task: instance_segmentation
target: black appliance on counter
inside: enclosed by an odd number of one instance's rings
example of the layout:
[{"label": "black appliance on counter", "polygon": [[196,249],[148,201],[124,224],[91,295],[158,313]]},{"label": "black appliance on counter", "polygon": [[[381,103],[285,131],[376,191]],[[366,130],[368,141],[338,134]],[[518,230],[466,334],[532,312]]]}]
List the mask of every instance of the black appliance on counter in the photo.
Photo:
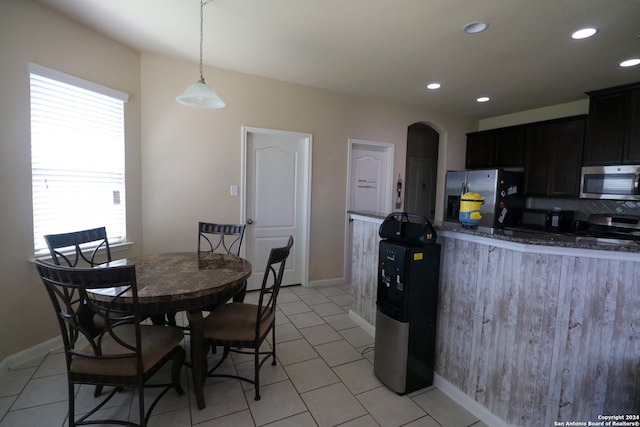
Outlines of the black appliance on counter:
[{"label": "black appliance on counter", "polygon": [[421,215],[399,212],[390,214],[380,226],[379,234],[382,240],[379,245],[379,254],[375,346],[374,373],[380,381],[398,394],[405,394],[432,385],[434,364],[440,259],[441,248],[437,241],[436,233],[428,219]]},{"label": "black appliance on counter", "polygon": [[567,232],[571,231],[574,214],[574,211],[559,210],[523,209],[522,212],[520,221],[518,225],[524,228],[557,233]]},{"label": "black appliance on counter", "polygon": [[576,225],[576,241],[591,242],[595,243],[621,245],[640,245],[640,216],[619,214],[590,214],[587,222],[578,221]]}]

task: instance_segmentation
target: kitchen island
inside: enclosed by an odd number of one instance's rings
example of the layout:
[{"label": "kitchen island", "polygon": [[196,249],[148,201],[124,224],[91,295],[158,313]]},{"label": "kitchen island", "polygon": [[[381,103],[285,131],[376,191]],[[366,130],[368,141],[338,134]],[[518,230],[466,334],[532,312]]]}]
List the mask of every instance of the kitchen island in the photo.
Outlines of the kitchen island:
[{"label": "kitchen island", "polygon": [[352,314],[361,326],[373,333],[375,322],[377,281],[378,248],[380,240],[378,233],[379,227],[386,215],[373,212],[350,212],[352,243],[351,282],[353,293]]},{"label": "kitchen island", "polygon": [[[568,421],[598,421],[598,415],[640,414],[640,247],[625,247],[561,240],[535,239],[446,227],[438,229],[442,255],[435,370],[437,386],[475,413],[488,411],[490,425],[545,426]],[[360,281],[364,274],[353,274],[354,313],[375,325],[375,300],[377,253],[377,228],[370,225],[382,219],[365,215],[352,215],[354,236],[353,273],[358,268],[369,268],[374,278],[366,282]],[[359,244],[357,229],[361,233],[368,229],[372,234]],[[361,262],[368,256],[375,261],[366,266]],[[366,248],[373,253],[368,255],[355,253]],[[369,320],[373,306],[373,320]]]}]

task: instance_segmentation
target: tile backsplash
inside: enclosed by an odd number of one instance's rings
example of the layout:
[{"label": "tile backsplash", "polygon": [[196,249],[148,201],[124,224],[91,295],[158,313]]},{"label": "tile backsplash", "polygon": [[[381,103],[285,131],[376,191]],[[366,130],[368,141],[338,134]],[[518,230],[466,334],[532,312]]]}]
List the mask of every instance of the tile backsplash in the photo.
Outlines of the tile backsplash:
[{"label": "tile backsplash", "polygon": [[541,198],[527,198],[526,203],[526,208],[539,209],[550,209],[559,208],[563,210],[571,210],[575,211],[574,219],[579,220],[587,220],[589,215],[595,213],[606,213],[636,215],[640,217],[640,202],[630,201],[599,200],[593,199],[563,199]]}]

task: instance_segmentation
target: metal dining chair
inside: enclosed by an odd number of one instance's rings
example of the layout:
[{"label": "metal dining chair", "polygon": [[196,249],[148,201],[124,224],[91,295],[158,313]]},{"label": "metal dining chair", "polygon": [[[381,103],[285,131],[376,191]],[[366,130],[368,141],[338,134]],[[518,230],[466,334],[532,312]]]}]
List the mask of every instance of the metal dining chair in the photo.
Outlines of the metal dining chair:
[{"label": "metal dining chair", "polygon": [[[197,248],[198,256],[203,256],[209,253],[216,253],[231,254],[239,257],[241,247],[243,240],[245,228],[245,224],[223,224],[204,222],[198,222],[198,235]],[[232,299],[237,302],[243,302],[246,291],[246,281],[242,288]],[[170,325],[176,325],[176,313],[166,313],[166,322]]]},{"label": "metal dining chair", "polygon": [[[271,249],[261,286],[258,304],[252,304],[237,302],[226,304],[215,309],[203,322],[204,348],[223,346],[224,352],[221,359],[208,373],[208,377],[224,377],[240,379],[255,385],[255,400],[260,400],[259,385],[259,371],[262,365],[271,357],[272,365],[276,364],[275,318],[277,300],[285,269],[285,265],[294,241],[290,236],[287,245],[283,247]],[[254,374],[253,379],[230,374],[215,374],[216,370],[225,360],[230,352],[254,355]],[[260,351],[260,346],[268,336],[271,331],[271,351]],[[206,354],[200,357],[206,358]]]},{"label": "metal dining chair", "polygon": [[[69,426],[92,424],[117,424],[143,427],[147,425],[152,411],[160,399],[171,387],[180,395],[184,394],[180,381],[181,370],[185,360],[185,351],[180,345],[184,336],[179,328],[151,325],[142,325],[139,312],[135,266],[126,266],[99,268],[81,268],[55,265],[36,259],[34,263],[53,305],[63,341],[66,363],[68,390]],[[102,417],[98,411],[124,387],[131,387],[137,391],[138,407],[138,424],[127,419],[114,420],[96,419]],[[112,386],[112,390],[90,410],[82,409],[82,414],[76,414],[76,401],[79,397],[75,386],[94,385],[100,388]],[[172,360],[171,383],[147,384],[149,380],[168,360]],[[97,334],[87,330],[82,319],[85,310],[90,310],[93,316],[102,318],[103,326]],[[87,299],[87,290],[107,289],[116,291],[99,303]],[[145,411],[145,389],[149,387],[159,387],[163,389]]]},{"label": "metal dining chair", "polygon": [[246,226],[243,224],[222,224],[203,222],[199,222],[198,227],[198,254],[206,252],[214,252],[230,254],[239,256]]},{"label": "metal dining chair", "polygon": [[[49,234],[43,236],[49,250],[51,258],[54,264],[59,265],[65,265],[69,267],[93,267],[99,264],[112,261],[110,249],[105,226],[97,228],[57,234]],[[81,307],[79,311],[81,320],[85,328],[94,334],[98,334],[98,330],[104,326],[99,318],[94,319],[93,315],[89,310],[85,310]],[[96,391],[96,396],[102,391],[99,386]]]},{"label": "metal dining chair", "polygon": [[[71,267],[78,267],[81,262],[92,267],[98,264],[111,261],[111,254],[105,226],[104,227],[59,234],[49,234],[44,236],[44,239],[47,244],[53,262],[57,265],[61,265],[61,260]],[[67,248],[69,251],[62,251]],[[100,254],[104,252],[103,256]]]},{"label": "metal dining chair", "polygon": [[[243,240],[246,227],[244,224],[222,224],[203,222],[199,222],[198,229],[198,252],[199,256],[205,253],[224,253],[239,256]],[[243,302],[246,292],[246,281],[242,288],[233,298],[233,302]],[[208,245],[203,244],[204,240]]]}]

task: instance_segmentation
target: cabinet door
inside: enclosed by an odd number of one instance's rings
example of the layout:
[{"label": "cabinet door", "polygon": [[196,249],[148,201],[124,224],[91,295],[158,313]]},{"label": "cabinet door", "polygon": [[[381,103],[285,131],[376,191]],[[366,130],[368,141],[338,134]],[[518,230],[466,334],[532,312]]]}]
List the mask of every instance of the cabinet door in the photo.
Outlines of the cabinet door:
[{"label": "cabinet door", "polygon": [[585,116],[580,116],[567,119],[537,124],[528,128],[527,134],[525,163],[524,186],[525,195],[530,196],[563,197],[578,197],[583,145],[585,130]]},{"label": "cabinet door", "polygon": [[552,146],[545,136],[547,132],[547,127],[543,125],[533,125],[528,128],[526,134],[524,177],[524,194],[527,196],[546,196],[548,187],[549,160],[551,156],[550,150]]},{"label": "cabinet door", "polygon": [[585,119],[581,118],[564,122],[558,122],[552,125],[550,131],[550,139],[553,145],[551,154],[547,195],[553,197],[578,197],[579,193],[579,187],[583,146],[585,131]]},{"label": "cabinet door", "polygon": [[494,147],[495,157],[494,166],[499,167],[505,167],[522,166],[524,162],[525,128],[519,127],[518,128],[506,129],[496,132],[494,139]]},{"label": "cabinet door", "polygon": [[466,169],[472,169],[489,168],[493,167],[493,137],[491,133],[481,133],[477,134],[467,134],[466,161]]},{"label": "cabinet door", "polygon": [[590,103],[588,127],[584,153],[584,165],[620,164],[623,156],[623,148],[625,137],[625,127],[627,114],[627,97],[625,92],[609,93],[590,97]]},{"label": "cabinet door", "polygon": [[485,131],[467,134],[466,168],[471,169],[502,167],[515,167],[522,166],[524,162],[524,140],[525,131],[523,127],[515,128],[503,128],[492,131]]},{"label": "cabinet door", "polygon": [[627,135],[623,159],[623,163],[630,164],[640,164],[640,89],[636,89],[630,92],[630,113],[628,116],[628,120]]}]

